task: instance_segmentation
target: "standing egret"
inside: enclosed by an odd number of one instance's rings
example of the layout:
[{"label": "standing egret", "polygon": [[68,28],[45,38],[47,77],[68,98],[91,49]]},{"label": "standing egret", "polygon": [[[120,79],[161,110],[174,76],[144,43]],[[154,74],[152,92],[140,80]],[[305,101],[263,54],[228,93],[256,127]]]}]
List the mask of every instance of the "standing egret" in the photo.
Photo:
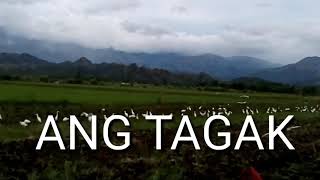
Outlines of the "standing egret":
[{"label": "standing egret", "polygon": [[88,116],[88,121],[91,122],[92,121],[93,113],[89,113]]},{"label": "standing egret", "polygon": [[105,115],[103,115],[103,116],[105,120],[105,121],[109,118]]},{"label": "standing egret", "polygon": [[269,106],[266,112],[268,114],[270,114],[270,110],[271,108]]},{"label": "standing egret", "polygon": [[37,121],[41,123],[42,120],[41,119],[38,113],[34,114],[36,115]]},{"label": "standing egret", "polygon": [[124,115],[127,117],[129,117],[128,113],[125,111],[124,110]]},{"label": "standing egret", "polygon": [[134,117],[135,115],[135,113],[131,107],[131,113]]},{"label": "standing egret", "polygon": [[55,121],[57,121],[59,117],[59,111],[56,112]]},{"label": "standing egret", "polygon": [[136,117],[135,113],[131,107],[131,114],[127,117],[131,118],[135,118]]}]

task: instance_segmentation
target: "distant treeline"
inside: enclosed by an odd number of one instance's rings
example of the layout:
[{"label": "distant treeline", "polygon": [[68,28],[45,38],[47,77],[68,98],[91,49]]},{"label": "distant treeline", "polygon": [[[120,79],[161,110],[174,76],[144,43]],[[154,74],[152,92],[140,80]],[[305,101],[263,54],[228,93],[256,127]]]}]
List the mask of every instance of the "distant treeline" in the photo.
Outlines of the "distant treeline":
[{"label": "distant treeline", "polygon": [[227,83],[226,87],[239,90],[251,90],[261,92],[266,92],[285,93],[295,94],[308,95],[319,95],[320,93],[320,86],[297,86],[266,81],[258,78],[240,78],[234,80],[229,83]]},{"label": "distant treeline", "polygon": [[[110,83],[119,83],[124,86],[134,86],[137,84],[150,84],[158,86],[169,86],[169,85],[186,88],[197,88],[198,90],[211,91],[227,91],[232,90],[249,91],[266,92],[283,93],[307,95],[320,95],[320,86],[307,86],[301,87],[271,82],[253,78],[243,78],[227,82],[225,81],[217,81],[205,73],[201,73],[197,75],[187,74],[172,75],[171,73],[161,70],[156,70],[152,73],[145,71],[141,74],[129,68],[125,71],[120,71],[107,78],[81,75],[80,72],[73,77],[67,76],[66,77],[60,76],[35,76],[1,75],[0,80],[9,81],[32,81],[48,83],[84,84],[99,85],[104,85]],[[136,67],[132,65],[131,67]]]}]

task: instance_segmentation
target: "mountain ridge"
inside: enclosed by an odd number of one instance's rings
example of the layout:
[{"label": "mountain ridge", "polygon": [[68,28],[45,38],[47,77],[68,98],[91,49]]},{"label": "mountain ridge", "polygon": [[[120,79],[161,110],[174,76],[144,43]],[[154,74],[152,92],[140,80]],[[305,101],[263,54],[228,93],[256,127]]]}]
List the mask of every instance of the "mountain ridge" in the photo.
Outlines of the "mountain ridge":
[{"label": "mountain ridge", "polygon": [[[101,79],[106,81],[127,82],[135,82],[149,84],[162,84],[185,85],[198,85],[202,83],[214,85],[217,81],[205,73],[194,74],[190,73],[174,73],[167,70],[154,68],[152,69],[141,66],[137,66],[136,64],[125,65],[116,63],[93,63],[85,57],[82,57],[72,62],[71,61],[67,61],[56,63],[43,60],[29,54],[21,53],[23,54],[9,53],[0,53],[0,76],[3,77],[12,76],[32,78],[49,77],[53,79],[76,80],[82,79],[93,80]],[[14,63],[13,63],[9,60],[14,60]]]},{"label": "mountain ridge", "polygon": [[256,77],[264,79],[270,81],[289,84],[294,85],[319,85],[320,83],[320,57],[316,56],[311,56],[303,59],[295,63],[289,64],[281,67],[269,69],[255,74],[252,74],[253,77]]},{"label": "mountain ridge", "polygon": [[218,79],[225,80],[229,80],[251,74],[266,69],[280,66],[280,65],[256,58],[245,56],[224,57],[219,55],[212,54],[188,55],[180,53],[168,52],[149,53],[143,52],[126,52],[112,48],[98,49],[92,49],[72,44],[62,43],[56,43],[38,40],[33,40],[8,34],[0,28],[0,51],[20,53],[27,52],[42,59],[45,59],[51,62],[62,62],[76,59],[81,56],[86,57],[96,63],[100,63],[104,62],[109,63],[120,63],[130,65],[128,64],[136,63],[137,65],[152,68],[156,68],[165,69],[176,72],[181,72],[196,73],[205,72]]}]

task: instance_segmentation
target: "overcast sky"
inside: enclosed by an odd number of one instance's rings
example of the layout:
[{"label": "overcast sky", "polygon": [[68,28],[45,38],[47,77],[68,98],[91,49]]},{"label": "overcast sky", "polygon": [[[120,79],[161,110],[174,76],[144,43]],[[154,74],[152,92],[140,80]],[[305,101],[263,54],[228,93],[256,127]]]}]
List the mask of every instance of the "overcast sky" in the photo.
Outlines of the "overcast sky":
[{"label": "overcast sky", "polygon": [[179,52],[191,54],[212,53],[225,56],[242,55],[254,56],[280,63],[294,62],[306,56],[320,55],[320,0],[315,0],[0,0],[0,27],[11,33],[32,39],[72,43],[92,48],[105,48],[112,47],[116,49],[128,51],[158,52],[162,51]]}]

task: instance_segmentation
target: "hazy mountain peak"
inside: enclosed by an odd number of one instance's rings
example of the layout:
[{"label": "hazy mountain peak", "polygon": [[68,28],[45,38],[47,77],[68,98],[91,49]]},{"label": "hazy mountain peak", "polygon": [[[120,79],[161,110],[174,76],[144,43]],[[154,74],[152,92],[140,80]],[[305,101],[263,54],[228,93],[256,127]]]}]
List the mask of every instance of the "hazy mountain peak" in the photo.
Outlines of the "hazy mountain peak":
[{"label": "hazy mountain peak", "polygon": [[298,64],[302,65],[303,64],[308,64],[312,65],[313,64],[318,64],[316,65],[320,64],[320,57],[316,56],[311,56],[313,57],[307,57],[303,59],[296,64]]},{"label": "hazy mountain peak", "polygon": [[90,60],[85,57],[82,57],[80,58],[74,62],[75,64],[84,65],[91,65],[92,63]]},{"label": "hazy mountain peak", "polygon": [[318,84],[320,81],[320,57],[319,57],[313,56],[315,57],[307,57],[296,63],[287,65],[277,68],[275,68],[260,72],[254,75],[254,76],[270,81],[298,85],[311,85]]},{"label": "hazy mountain peak", "polygon": [[31,55],[27,53],[17,54],[19,53],[0,53],[0,62],[3,64],[23,64],[27,63],[38,64],[48,63],[48,62]]}]

